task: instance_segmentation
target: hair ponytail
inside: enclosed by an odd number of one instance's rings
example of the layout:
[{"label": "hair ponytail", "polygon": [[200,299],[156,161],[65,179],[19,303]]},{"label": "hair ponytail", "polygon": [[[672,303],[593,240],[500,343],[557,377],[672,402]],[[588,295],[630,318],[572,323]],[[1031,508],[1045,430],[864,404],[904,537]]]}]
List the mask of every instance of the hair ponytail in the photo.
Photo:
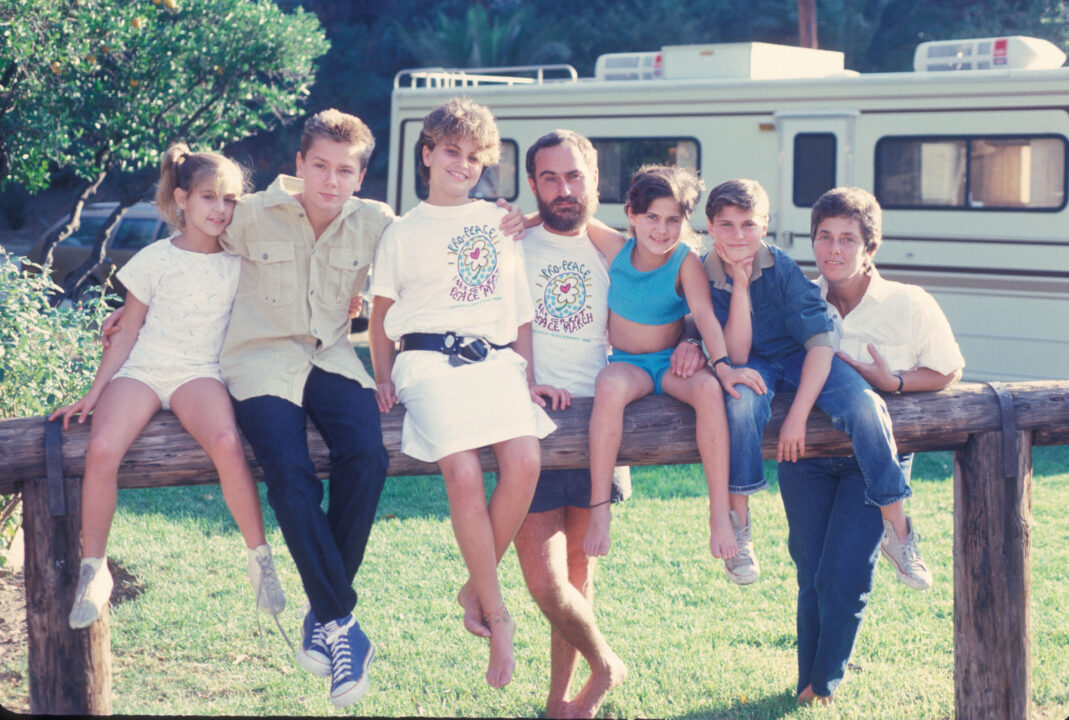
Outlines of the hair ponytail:
[{"label": "hair ponytail", "polygon": [[179,171],[185,160],[190,154],[190,148],[184,143],[176,143],[165,150],[161,157],[160,179],[155,200],[158,212],[173,228],[179,228],[183,225],[180,211],[174,198],[174,190],[181,185],[179,181]]}]

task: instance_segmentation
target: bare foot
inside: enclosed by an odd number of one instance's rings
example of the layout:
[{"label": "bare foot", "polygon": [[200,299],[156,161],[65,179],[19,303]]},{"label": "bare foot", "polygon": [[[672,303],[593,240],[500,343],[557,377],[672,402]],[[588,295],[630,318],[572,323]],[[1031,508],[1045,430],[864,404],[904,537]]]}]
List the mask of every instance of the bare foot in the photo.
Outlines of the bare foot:
[{"label": "bare foot", "polygon": [[569,705],[569,718],[594,718],[609,692],[624,682],[627,675],[627,669],[623,662],[610,650],[607,655],[604,667],[592,668],[587,682]]},{"label": "bare foot", "polygon": [[490,655],[486,678],[489,685],[496,688],[502,688],[510,682],[515,664],[513,646],[513,639],[516,628],[515,623],[503,606],[499,611],[493,613],[493,619],[487,623],[493,628],[490,638]]},{"label": "bare foot", "polygon": [[457,602],[464,610],[463,624],[467,631],[479,637],[490,638],[491,634],[489,627],[482,621],[482,608],[475,591],[469,579],[457,594]]},{"label": "bare foot", "polygon": [[737,553],[737,543],[735,533],[729,519],[726,515],[717,522],[710,518],[710,550],[713,557],[727,559],[735,557]]},{"label": "bare foot", "polygon": [[799,704],[803,704],[817,703],[823,705],[828,705],[832,700],[832,696],[820,696],[815,694],[811,685],[807,685],[798,696],[797,700]]},{"label": "bare foot", "polygon": [[574,717],[571,713],[571,703],[567,700],[563,698],[557,699],[547,699],[544,717],[550,719],[560,719]]},{"label": "bare foot", "polygon": [[583,548],[587,555],[595,557],[607,555],[610,544],[610,530],[611,514],[607,505],[602,506],[591,510],[587,529],[583,542]]}]

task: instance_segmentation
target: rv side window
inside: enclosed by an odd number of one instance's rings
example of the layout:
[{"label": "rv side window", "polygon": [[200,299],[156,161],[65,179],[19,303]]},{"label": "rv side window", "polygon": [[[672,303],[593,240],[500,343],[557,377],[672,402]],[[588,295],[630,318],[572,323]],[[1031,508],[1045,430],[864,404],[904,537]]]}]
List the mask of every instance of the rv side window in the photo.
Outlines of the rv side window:
[{"label": "rv side window", "polygon": [[919,208],[1010,210],[1050,210],[1064,208],[1066,177],[1066,140],[1061,137],[1022,137],[993,136],[958,138],[882,138],[876,147],[876,195],[883,207],[900,209]]},{"label": "rv side window", "polygon": [[[516,199],[518,193],[517,164],[518,146],[515,140],[502,139],[500,162],[496,165],[486,167],[479,181],[469,194],[473,198],[492,200],[503,198],[511,202]],[[428,196],[428,186],[423,182],[419,169],[421,158],[415,157],[416,165],[414,173],[417,196],[424,201]]]},{"label": "rv side window", "polygon": [[810,207],[827,191],[836,186],[836,136],[832,133],[798,133],[794,139],[793,176],[793,202],[796,207]]},{"label": "rv side window", "polygon": [[700,168],[699,147],[698,141],[693,138],[590,138],[598,154],[599,183],[598,187],[601,203],[623,203],[633,174],[640,166],[651,163],[675,165],[688,168],[696,171]]}]

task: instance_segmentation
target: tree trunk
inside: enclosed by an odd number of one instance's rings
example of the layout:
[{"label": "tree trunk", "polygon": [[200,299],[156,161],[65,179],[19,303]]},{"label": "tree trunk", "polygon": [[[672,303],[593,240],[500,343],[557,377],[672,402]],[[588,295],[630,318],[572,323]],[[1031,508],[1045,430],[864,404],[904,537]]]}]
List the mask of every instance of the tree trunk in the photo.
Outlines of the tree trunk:
[{"label": "tree trunk", "polygon": [[68,222],[59,229],[56,234],[46,240],[42,250],[42,256],[41,265],[50,266],[53,261],[53,253],[55,246],[67,239],[79,227],[81,219],[81,213],[87,201],[98,190],[108,173],[107,168],[99,172],[95,179],[87,183],[76,197],[72,206]]},{"label": "tree trunk", "polygon": [[65,278],[61,279],[63,294],[60,299],[64,298],[77,299],[83,286],[89,278],[94,269],[102,265],[107,257],[108,242],[126,211],[133,205],[141,200],[157,179],[156,171],[147,172],[138,172],[127,180],[128,185],[123,188],[118,205],[98,231],[88,258]]},{"label": "tree trunk", "polygon": [[85,283],[94,269],[105,262],[109,238],[128,208],[134,203],[130,202],[120,202],[98,231],[88,257],[83,263],[59,281],[64,291],[57,301],[65,298],[76,299],[81,286]]},{"label": "tree trunk", "polygon": [[816,7],[816,0],[797,0],[799,37],[799,47],[818,49]]}]

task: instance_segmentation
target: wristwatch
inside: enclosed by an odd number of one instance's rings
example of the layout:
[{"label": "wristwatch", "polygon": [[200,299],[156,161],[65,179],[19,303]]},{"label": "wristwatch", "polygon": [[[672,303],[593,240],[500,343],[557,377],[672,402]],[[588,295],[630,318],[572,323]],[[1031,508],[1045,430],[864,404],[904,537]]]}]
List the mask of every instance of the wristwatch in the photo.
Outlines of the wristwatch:
[{"label": "wristwatch", "polygon": [[731,362],[728,356],[725,355],[715,360],[709,362],[709,364],[715,375],[716,371],[716,366],[721,363],[726,364],[729,368],[733,368],[734,366]]}]

